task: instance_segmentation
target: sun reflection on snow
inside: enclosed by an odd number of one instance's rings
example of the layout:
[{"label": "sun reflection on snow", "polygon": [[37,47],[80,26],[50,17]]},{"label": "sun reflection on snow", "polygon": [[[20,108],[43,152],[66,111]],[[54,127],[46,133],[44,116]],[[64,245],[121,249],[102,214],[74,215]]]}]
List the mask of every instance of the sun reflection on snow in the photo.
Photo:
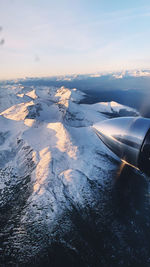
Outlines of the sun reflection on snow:
[{"label": "sun reflection on snow", "polygon": [[31,90],[33,91],[30,91],[24,95],[31,97],[30,98],[36,99],[37,97],[35,90]]},{"label": "sun reflection on snow", "polygon": [[66,152],[70,158],[72,158],[76,159],[77,150],[77,146],[74,146],[71,141],[69,137],[69,135],[65,128],[64,127],[62,123],[58,122],[54,123],[49,123],[47,126],[47,128],[51,129],[56,131],[57,142],[56,147],[62,152]]},{"label": "sun reflection on snow", "polygon": [[[49,151],[49,147],[47,147],[43,149],[39,152],[40,159],[35,171],[35,176],[36,180],[33,188],[34,190],[34,192],[38,192],[38,194],[42,194],[43,190],[44,189],[40,186],[44,185],[44,183],[49,174],[49,166],[51,159],[51,152]],[[33,160],[35,160],[35,152],[33,155]]]},{"label": "sun reflection on snow", "polygon": [[32,127],[35,122],[35,119],[25,119],[24,122],[25,125],[29,127]]},{"label": "sun reflection on snow", "polygon": [[35,102],[31,101],[26,103],[21,103],[17,105],[15,105],[7,109],[1,113],[0,114],[1,115],[5,117],[6,118],[17,121],[24,120],[27,115],[28,115],[28,111],[27,107],[30,106],[34,105],[34,103]]},{"label": "sun reflection on snow", "polygon": [[20,94],[17,94],[17,96],[23,98],[24,97],[24,93]]},{"label": "sun reflection on snow", "polygon": [[67,169],[69,170],[66,170],[63,174],[64,177],[67,182],[72,182],[72,169]]},{"label": "sun reflection on snow", "polygon": [[57,89],[57,93],[54,95],[57,97],[59,97],[59,102],[57,103],[61,102],[59,103],[63,104],[67,109],[69,105],[69,102],[68,102],[70,98],[71,94],[71,91],[66,88],[65,88],[62,86],[58,91]]}]

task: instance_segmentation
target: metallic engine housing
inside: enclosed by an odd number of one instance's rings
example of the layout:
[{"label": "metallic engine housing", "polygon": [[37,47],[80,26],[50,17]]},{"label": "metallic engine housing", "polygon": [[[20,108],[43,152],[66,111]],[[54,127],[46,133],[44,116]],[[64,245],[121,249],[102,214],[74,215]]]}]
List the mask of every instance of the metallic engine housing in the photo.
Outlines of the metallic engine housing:
[{"label": "metallic engine housing", "polygon": [[100,139],[119,157],[123,160],[132,165],[135,167],[139,168],[139,157],[143,143],[147,133],[150,128],[150,119],[148,119],[140,117],[123,117],[119,118],[109,119],[93,125],[94,130]]}]

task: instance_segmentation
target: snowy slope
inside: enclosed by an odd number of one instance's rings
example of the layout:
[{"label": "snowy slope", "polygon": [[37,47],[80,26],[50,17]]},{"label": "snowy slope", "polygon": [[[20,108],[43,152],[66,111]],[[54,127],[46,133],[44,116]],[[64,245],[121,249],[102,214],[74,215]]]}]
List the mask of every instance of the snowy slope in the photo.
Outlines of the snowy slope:
[{"label": "snowy slope", "polygon": [[[9,86],[0,89],[1,101],[0,112],[0,207],[5,210],[8,207],[4,215],[4,221],[9,217],[7,224],[2,227],[0,236],[5,232],[7,242],[0,246],[0,250],[5,251],[6,256],[9,254],[20,262],[25,262],[25,254],[30,258],[37,254],[44,245],[50,244],[55,237],[58,223],[64,215],[66,210],[70,210],[74,207],[78,208],[96,205],[95,198],[96,193],[93,189],[93,185],[96,181],[100,188],[104,187],[109,173],[113,172],[116,168],[117,162],[114,155],[103,145],[93,131],[91,126],[97,122],[106,119],[104,113],[111,113],[116,115],[122,109],[136,113],[136,111],[115,102],[107,103],[99,103],[91,105],[79,104],[85,95],[76,89],[39,87],[24,87],[20,85]],[[72,226],[69,223],[64,225],[62,220],[62,228],[68,230]]]}]

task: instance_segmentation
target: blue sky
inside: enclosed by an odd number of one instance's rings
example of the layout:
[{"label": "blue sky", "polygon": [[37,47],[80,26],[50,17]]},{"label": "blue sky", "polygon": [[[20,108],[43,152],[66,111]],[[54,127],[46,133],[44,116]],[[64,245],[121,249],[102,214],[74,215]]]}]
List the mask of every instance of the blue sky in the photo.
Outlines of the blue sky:
[{"label": "blue sky", "polygon": [[[29,76],[46,76],[85,73],[91,73],[105,71],[114,71],[128,69],[150,68],[150,0],[128,0],[124,1],[118,0],[57,0],[0,0],[0,25],[2,28],[0,32],[0,78],[13,78]],[[2,38],[6,41],[1,44]]]}]

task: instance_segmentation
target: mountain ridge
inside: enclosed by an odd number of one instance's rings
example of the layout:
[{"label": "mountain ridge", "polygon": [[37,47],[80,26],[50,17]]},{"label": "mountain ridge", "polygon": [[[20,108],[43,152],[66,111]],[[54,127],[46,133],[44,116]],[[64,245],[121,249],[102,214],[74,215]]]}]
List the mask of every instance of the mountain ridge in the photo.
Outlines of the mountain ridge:
[{"label": "mountain ridge", "polygon": [[[135,110],[121,105],[115,102],[105,103],[99,103],[91,105],[84,104],[80,104],[81,99],[85,98],[85,94],[75,89],[47,87],[43,88],[32,88],[14,85],[16,86],[7,89],[11,95],[7,100],[7,109],[3,110],[0,115],[0,171],[1,185],[0,208],[4,210],[4,219],[7,219],[7,223],[3,224],[0,235],[5,240],[4,245],[0,248],[3,252],[5,256],[9,255],[18,262],[25,262],[25,255],[28,255],[28,259],[35,257],[39,253],[41,249],[49,244],[57,238],[58,226],[58,221],[62,222],[63,233],[69,230],[72,224],[64,224],[62,219],[67,210],[78,209],[95,206],[96,202],[94,194],[98,194],[98,188],[95,187],[95,182],[99,188],[103,188],[108,179],[107,174],[115,171],[118,160],[100,141],[92,130],[92,124],[107,118],[102,112],[105,112],[117,114],[122,109],[139,114]],[[4,237],[2,232],[10,232],[9,236]],[[65,244],[69,247],[69,242]],[[63,242],[63,236],[61,242]]]}]

